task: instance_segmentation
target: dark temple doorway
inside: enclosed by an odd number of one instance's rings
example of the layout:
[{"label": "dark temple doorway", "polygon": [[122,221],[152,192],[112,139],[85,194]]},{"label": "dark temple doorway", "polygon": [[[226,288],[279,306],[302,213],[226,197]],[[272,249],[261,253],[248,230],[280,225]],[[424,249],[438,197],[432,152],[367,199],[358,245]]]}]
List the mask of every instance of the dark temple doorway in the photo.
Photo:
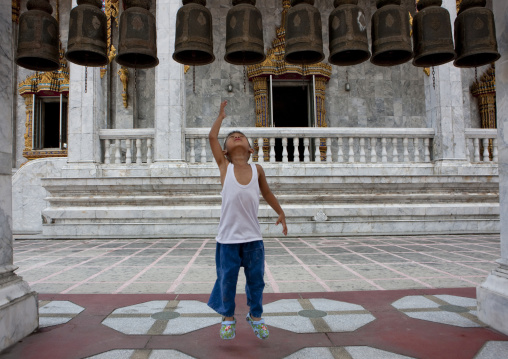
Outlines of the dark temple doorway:
[{"label": "dark temple doorway", "polygon": [[[273,112],[274,127],[309,127],[309,87],[307,82],[290,82],[278,84],[274,83],[272,88]],[[277,138],[275,142],[275,157],[276,161],[282,161],[282,138]],[[288,144],[287,148],[288,154],[288,161],[294,161],[294,153],[293,138],[288,138]],[[303,151],[304,153],[303,138],[299,138],[299,158],[302,163],[304,159]]]}]

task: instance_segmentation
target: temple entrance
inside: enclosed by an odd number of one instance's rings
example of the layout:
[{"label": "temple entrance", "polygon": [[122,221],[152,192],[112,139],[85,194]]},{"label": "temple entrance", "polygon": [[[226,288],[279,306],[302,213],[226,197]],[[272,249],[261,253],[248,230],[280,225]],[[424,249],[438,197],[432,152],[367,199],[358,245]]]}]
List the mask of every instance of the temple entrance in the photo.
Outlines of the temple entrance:
[{"label": "temple entrance", "polygon": [[[311,127],[311,108],[310,104],[309,83],[300,81],[288,81],[286,82],[274,82],[272,87],[273,113],[273,121],[274,127]],[[282,161],[282,138],[277,138],[275,144],[275,157],[276,161]],[[294,149],[293,140],[288,138],[288,144],[287,148],[288,154],[288,161],[294,161]],[[304,150],[303,142],[303,138],[299,139],[299,159],[303,162],[304,158],[303,154]]]}]

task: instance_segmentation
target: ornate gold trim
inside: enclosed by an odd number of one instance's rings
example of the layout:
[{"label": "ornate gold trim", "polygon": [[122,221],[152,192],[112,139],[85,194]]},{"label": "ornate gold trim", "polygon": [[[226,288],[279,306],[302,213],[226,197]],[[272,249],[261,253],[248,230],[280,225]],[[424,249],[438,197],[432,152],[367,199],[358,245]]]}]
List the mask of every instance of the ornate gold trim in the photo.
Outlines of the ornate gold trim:
[{"label": "ornate gold trim", "polygon": [[123,88],[122,96],[123,102],[124,107],[127,108],[128,106],[128,90],[129,72],[127,68],[123,66],[118,71],[117,73],[120,77],[120,81],[122,82]]},{"label": "ornate gold trim", "polygon": [[495,65],[491,63],[491,65],[478,81],[474,82],[471,88],[471,93],[473,96],[478,98],[478,102],[481,120],[481,128],[497,128],[496,121],[496,91],[495,84],[496,80],[495,69]]},{"label": "ornate gold trim", "polygon": [[26,131],[24,135],[25,143],[25,147],[23,151],[23,156],[29,160],[38,158],[55,157],[67,157],[67,149],[53,150],[34,150],[32,146],[33,94],[38,95],[56,93],[69,93],[69,74],[68,65],[64,55],[64,51],[60,46],[60,69],[50,72],[37,72],[29,76],[18,84],[18,90],[20,95],[24,98],[26,109],[26,114],[25,127]]},{"label": "ornate gold trim", "polygon": [[[104,12],[105,12],[107,19],[107,41],[108,55],[109,63],[111,63],[116,55],[116,49],[113,44],[112,36],[113,20],[116,24],[116,28],[118,26],[119,4],[119,0],[105,0],[104,4],[105,4]],[[101,67],[100,73],[101,79],[102,79],[107,71],[107,67]]]},{"label": "ornate gold trim", "polygon": [[20,11],[20,5],[21,1],[19,0],[12,0],[12,21],[16,23],[20,22],[19,21]]}]

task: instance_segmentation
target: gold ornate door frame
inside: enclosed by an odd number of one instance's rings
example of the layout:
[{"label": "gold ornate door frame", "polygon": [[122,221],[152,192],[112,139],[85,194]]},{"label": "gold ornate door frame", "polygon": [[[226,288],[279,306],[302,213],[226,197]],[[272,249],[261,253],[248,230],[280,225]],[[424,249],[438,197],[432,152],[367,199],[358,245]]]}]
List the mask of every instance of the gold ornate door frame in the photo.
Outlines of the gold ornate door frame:
[{"label": "gold ornate door frame", "polygon": [[[249,80],[253,82],[256,111],[256,127],[269,127],[269,117],[268,80],[270,75],[276,78],[288,76],[296,77],[302,79],[315,77],[315,106],[317,127],[327,127],[325,102],[326,92],[326,86],[331,76],[332,70],[330,65],[322,62],[310,65],[295,65],[284,62],[285,48],[285,25],[287,13],[291,5],[289,0],[282,0],[283,10],[281,14],[281,24],[276,30],[276,37],[272,42],[272,47],[268,50],[266,59],[263,63],[246,67]],[[265,162],[269,160],[269,150],[268,139],[264,139],[263,148]],[[321,139],[320,148],[322,160],[326,158],[326,148],[325,139]],[[257,140],[255,141],[255,149],[257,152]],[[257,155],[255,155],[253,160],[257,161]]]}]

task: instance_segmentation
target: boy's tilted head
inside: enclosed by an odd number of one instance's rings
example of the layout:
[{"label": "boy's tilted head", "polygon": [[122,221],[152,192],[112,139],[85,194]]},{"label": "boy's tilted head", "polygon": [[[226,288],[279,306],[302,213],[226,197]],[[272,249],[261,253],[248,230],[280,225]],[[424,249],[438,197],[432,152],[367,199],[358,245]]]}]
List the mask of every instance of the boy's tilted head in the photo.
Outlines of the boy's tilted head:
[{"label": "boy's tilted head", "polygon": [[251,146],[246,135],[239,131],[231,131],[226,137],[224,143],[224,148],[223,152],[229,162],[233,162],[232,159],[232,155],[243,154],[246,156],[246,160],[248,161],[252,152],[254,151]]}]

